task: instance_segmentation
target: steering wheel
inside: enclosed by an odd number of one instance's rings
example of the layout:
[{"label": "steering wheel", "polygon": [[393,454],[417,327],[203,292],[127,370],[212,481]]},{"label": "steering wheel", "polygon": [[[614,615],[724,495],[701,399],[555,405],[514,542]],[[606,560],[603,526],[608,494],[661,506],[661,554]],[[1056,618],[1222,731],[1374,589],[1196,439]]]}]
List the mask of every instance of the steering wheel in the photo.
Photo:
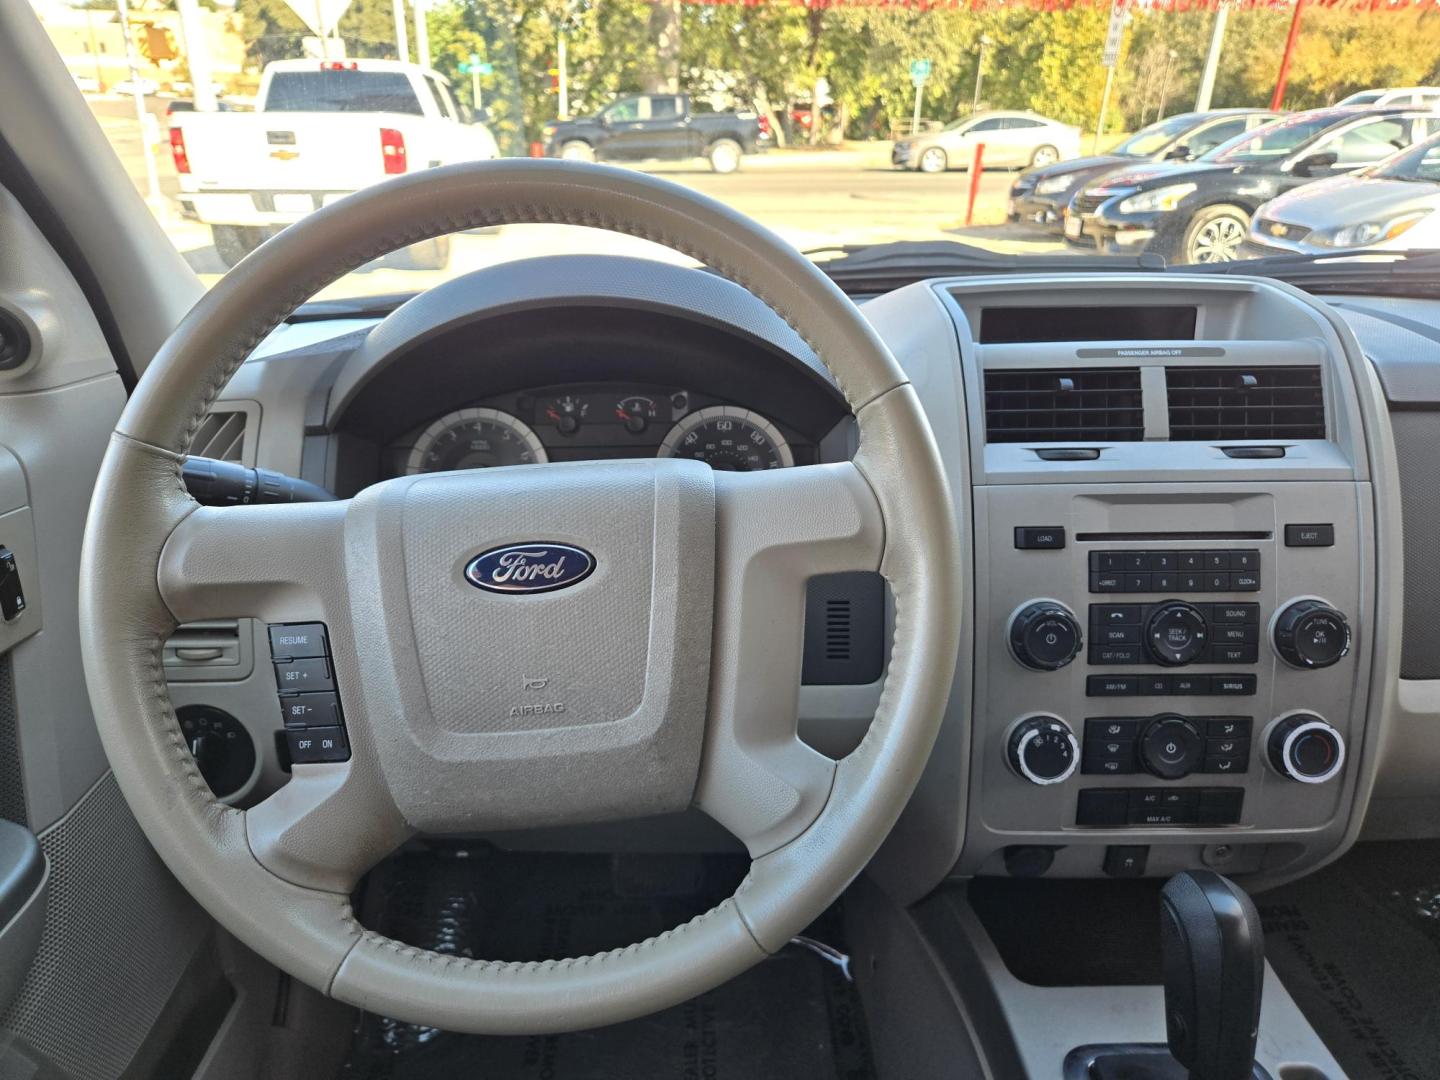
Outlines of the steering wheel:
[{"label": "steering wheel", "polygon": [[[282,970],[341,1001],[398,1019],[460,1032],[514,1034],[575,1030],[654,1013],[716,986],[775,952],[837,897],[873,856],[913,791],[937,733],[958,655],[961,551],[945,472],[918,398],[891,354],[856,308],[814,265],[769,231],[712,200],[645,174],[566,162],[510,160],[441,167],[363,190],[288,227],[219,281],[177,328],[141,378],[109,443],[90,510],[80,578],[85,671],[98,727],[116,779],[149,840],[185,888],[230,932]],[[739,474],[680,459],[553,464],[401,477],[333,503],[202,508],[187,494],[179,468],[200,422],[244,357],[293,309],[321,287],[386,252],[459,229],[538,222],[591,226],[657,241],[696,258],[755,294],[789,322],[829,366],[859,423],[855,461]],[[522,963],[464,959],[413,948],[362,927],[348,899],[363,873],[412,835],[468,834],[664,814],[695,806],[745,843],[753,863],[736,895],[687,923],[643,942],[597,955]],[[178,623],[221,616],[326,624],[351,752],[348,762],[295,765],[290,783],[245,812],[214,800],[180,734],[162,666],[162,646]],[[806,578],[846,570],[880,571],[894,592],[894,641],[880,706],[862,744],[838,763],[800,742],[796,719]],[[475,589],[464,573],[477,554],[508,544],[579,546],[593,558],[593,572],[569,588],[514,594]]]}]

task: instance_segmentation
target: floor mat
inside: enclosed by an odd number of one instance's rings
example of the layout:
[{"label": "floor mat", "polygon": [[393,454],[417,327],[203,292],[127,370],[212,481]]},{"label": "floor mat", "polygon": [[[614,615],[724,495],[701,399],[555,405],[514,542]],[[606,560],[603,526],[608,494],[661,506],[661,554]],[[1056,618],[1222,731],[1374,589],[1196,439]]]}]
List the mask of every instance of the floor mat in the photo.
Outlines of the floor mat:
[{"label": "floor mat", "polygon": [[1299,881],[1254,897],[1265,928],[1267,955],[1288,989],[1338,1061],[1355,1080],[1414,1080],[1440,1076],[1440,842],[1361,843],[1336,863]]},{"label": "floor mat", "polygon": [[[362,1014],[343,1074],[344,1080],[415,1080],[459,1076],[481,1080],[602,1080],[650,1078],[869,1080],[874,1074],[859,996],[835,966],[811,952],[793,946],[718,989],[660,1014],[597,1030],[556,1036],[516,1037],[465,1036]],[[487,853],[458,848],[398,857],[381,868],[367,890],[363,911],[365,924],[408,943],[450,954],[501,960],[558,958],[622,946],[675,926],[731,894],[746,870],[746,860],[682,856],[628,857]],[[832,944],[838,942],[840,919],[832,911],[810,933]]]}]

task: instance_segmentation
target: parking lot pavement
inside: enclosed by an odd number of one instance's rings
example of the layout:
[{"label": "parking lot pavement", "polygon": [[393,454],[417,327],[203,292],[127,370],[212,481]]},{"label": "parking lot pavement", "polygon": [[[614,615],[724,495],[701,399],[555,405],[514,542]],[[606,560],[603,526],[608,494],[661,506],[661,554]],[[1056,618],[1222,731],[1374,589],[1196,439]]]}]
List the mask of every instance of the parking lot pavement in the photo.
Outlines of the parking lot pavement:
[{"label": "parking lot pavement", "polygon": [[[764,223],[802,250],[901,240],[958,240],[999,251],[1063,253],[1066,246],[1033,227],[1003,225],[1004,204],[1014,172],[983,172],[974,211],[975,226],[964,226],[970,175],[962,171],[933,175],[890,169],[888,142],[829,148],[782,150],[747,158],[738,173],[717,176],[703,162],[646,164],[643,168],[712,197]],[[414,291],[462,272],[513,259],[569,251],[632,252],[684,261],[647,242],[562,226],[526,226],[453,238],[451,266],[442,272],[404,269],[398,260],[383,261],[327,291],[331,295]],[[153,147],[162,196],[155,212],[171,238],[207,284],[216,281],[225,270],[213,248],[208,227],[181,218],[172,196],[179,189],[167,146]],[[131,101],[92,98],[92,108],[139,191],[145,191],[144,153]],[[163,102],[151,102],[163,133]]]}]

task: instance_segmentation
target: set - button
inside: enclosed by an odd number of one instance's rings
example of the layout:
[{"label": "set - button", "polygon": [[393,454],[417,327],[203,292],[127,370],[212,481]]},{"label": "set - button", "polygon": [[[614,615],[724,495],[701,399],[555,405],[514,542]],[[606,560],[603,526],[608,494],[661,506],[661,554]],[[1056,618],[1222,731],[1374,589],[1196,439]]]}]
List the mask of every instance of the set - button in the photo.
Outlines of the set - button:
[{"label": "set - button", "polygon": [[1089,555],[1089,588],[1092,593],[1169,593],[1252,592],[1260,590],[1260,552],[1253,549],[1215,551],[1130,551],[1112,552],[1092,551]]},{"label": "set - button", "polygon": [[350,750],[329,648],[327,628],[321,623],[274,624],[269,627],[270,646],[287,746],[292,764],[344,761],[350,758]]}]

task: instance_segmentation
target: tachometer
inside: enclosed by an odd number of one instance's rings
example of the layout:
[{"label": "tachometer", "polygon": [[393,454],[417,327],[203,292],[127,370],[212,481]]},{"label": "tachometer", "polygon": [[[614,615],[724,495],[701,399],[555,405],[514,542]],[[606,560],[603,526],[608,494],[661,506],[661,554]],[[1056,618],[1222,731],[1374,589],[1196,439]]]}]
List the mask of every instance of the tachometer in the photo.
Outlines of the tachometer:
[{"label": "tachometer", "polygon": [[662,443],[657,456],[692,458],[705,461],[718,471],[751,471],[792,466],[794,462],[790,447],[777,428],[761,415],[735,406],[713,406],[691,413],[675,424]]},{"label": "tachometer", "polygon": [[410,474],[548,462],[548,456],[534,431],[520,419],[509,413],[490,408],[466,408],[442,416],[424,430],[417,439],[408,456],[405,472]]}]

